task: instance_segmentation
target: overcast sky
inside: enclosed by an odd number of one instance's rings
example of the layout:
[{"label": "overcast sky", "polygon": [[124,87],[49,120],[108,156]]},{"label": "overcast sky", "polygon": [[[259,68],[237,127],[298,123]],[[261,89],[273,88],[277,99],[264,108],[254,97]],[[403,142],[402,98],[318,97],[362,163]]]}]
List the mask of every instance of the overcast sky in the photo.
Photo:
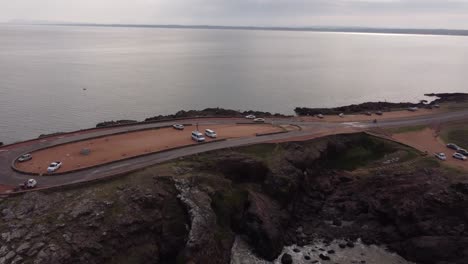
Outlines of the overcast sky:
[{"label": "overcast sky", "polygon": [[18,19],[25,20],[41,20],[67,22],[111,23],[144,24],[177,24],[192,25],[197,24],[245,26],[364,26],[379,27],[432,28],[451,28],[468,29],[468,0],[0,0],[0,21],[5,22]]}]

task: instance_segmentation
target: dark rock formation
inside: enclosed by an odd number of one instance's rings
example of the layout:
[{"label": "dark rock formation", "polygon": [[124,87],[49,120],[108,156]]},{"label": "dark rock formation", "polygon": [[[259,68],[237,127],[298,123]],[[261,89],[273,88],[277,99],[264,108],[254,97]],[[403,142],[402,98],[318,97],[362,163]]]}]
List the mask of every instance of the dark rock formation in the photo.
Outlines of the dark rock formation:
[{"label": "dark rock formation", "polygon": [[[409,166],[379,167],[351,172],[347,171],[377,161],[387,153],[402,151],[404,147],[361,134],[328,137],[303,143],[288,143],[274,146],[280,151],[257,156],[241,149],[225,150],[184,158],[183,162],[174,162],[177,172],[170,178],[135,174],[130,177],[71,190],[32,193],[0,201],[0,263],[229,263],[231,250],[235,235],[241,235],[249,244],[256,255],[268,260],[277,259],[285,245],[305,245],[317,238],[323,239],[324,247],[319,249],[321,259],[333,258],[334,254],[328,245],[333,238],[341,241],[333,250],[340,250],[354,246],[353,241],[360,237],[366,243],[384,244],[409,260],[421,263],[468,263],[468,183],[467,176],[443,167],[413,164]],[[286,253],[281,258],[282,263],[293,263],[292,257]]]},{"label": "dark rock formation", "polygon": [[284,264],[292,264],[293,262],[292,256],[290,254],[286,253],[282,255],[281,259],[281,263]]},{"label": "dark rock formation", "polygon": [[358,113],[362,113],[378,111],[388,111],[402,109],[406,109],[410,107],[421,107],[426,106],[420,102],[419,103],[401,102],[403,103],[380,102],[365,102],[367,103],[355,104],[351,105],[332,108],[318,108],[296,107],[294,110],[297,115],[302,116],[312,116],[320,114],[327,115],[337,115],[341,113],[347,114]]},{"label": "dark rock formation", "polygon": [[96,125],[96,128],[107,127],[115,126],[120,125],[126,125],[131,124],[139,122],[135,120],[119,120],[115,121],[111,120],[113,121],[107,121],[101,122]]},{"label": "dark rock formation", "polygon": [[201,117],[244,117],[248,115],[254,115],[258,117],[286,117],[286,115],[278,114],[279,113],[273,114],[268,112],[256,111],[241,111],[228,109],[218,108],[208,108],[201,110],[191,110],[187,111],[183,110],[176,112],[178,113],[167,115],[160,115],[145,119],[145,122],[158,121],[174,119],[180,118]]},{"label": "dark rock formation", "polygon": [[99,199],[90,190],[86,191],[79,190],[72,193],[56,193],[46,194],[38,192],[26,194],[13,205],[4,201],[0,203],[0,209],[2,220],[0,224],[0,263],[107,263],[124,262],[145,263],[149,262],[160,263],[162,259],[171,262],[176,260],[179,253],[185,246],[187,231],[185,227],[188,223],[188,218],[182,205],[176,197],[177,193],[171,180],[164,179],[154,181],[153,185],[142,188],[123,188],[116,193],[113,201]]},{"label": "dark rock formation", "polygon": [[274,200],[265,195],[251,191],[249,193],[248,207],[242,220],[242,225],[241,230],[248,238],[249,242],[253,247],[256,254],[270,261],[275,259],[282,251],[284,244],[284,234],[283,230],[287,227],[288,216]]}]

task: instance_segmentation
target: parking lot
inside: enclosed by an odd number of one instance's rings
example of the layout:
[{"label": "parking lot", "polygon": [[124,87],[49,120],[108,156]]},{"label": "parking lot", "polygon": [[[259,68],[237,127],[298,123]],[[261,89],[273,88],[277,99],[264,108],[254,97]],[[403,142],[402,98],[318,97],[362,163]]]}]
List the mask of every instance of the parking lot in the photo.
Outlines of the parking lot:
[{"label": "parking lot", "polygon": [[461,168],[468,170],[468,161],[464,161],[458,160],[451,156],[456,152],[454,150],[447,148],[445,143],[439,138],[434,130],[429,128],[424,129],[419,131],[414,131],[402,133],[394,134],[392,137],[398,141],[411,146],[418,149],[422,151],[427,151],[429,156],[434,156],[435,153],[441,152],[446,154],[447,160],[442,162],[449,164],[456,167]]},{"label": "parking lot", "polygon": [[[64,164],[58,171],[63,172],[90,167],[97,165],[127,158],[178,147],[198,144],[191,139],[191,131],[196,130],[196,126],[188,126],[182,131],[171,128],[165,128],[148,130],[133,132],[125,134],[114,135],[72,143],[33,152],[33,158],[29,161],[15,164],[19,170],[26,172],[39,173],[46,173],[48,165],[52,162],[56,161],[60,161]],[[244,124],[240,125],[232,124],[221,125],[199,126],[199,131],[203,133],[205,129],[209,128],[215,130],[218,135],[218,139],[224,139],[246,137],[254,136],[258,133],[269,133],[282,131],[282,129],[268,124]],[[80,152],[85,149],[89,149],[89,154],[85,155]],[[207,142],[214,140],[206,137]]]}]

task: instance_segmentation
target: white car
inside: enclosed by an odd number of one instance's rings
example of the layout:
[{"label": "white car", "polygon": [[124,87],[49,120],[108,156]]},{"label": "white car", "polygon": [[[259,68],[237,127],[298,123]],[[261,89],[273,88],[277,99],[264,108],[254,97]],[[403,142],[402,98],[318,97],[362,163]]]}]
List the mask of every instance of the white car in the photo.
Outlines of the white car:
[{"label": "white car", "polygon": [[56,161],[58,162],[52,162],[47,169],[47,172],[50,173],[57,171],[62,165],[62,162]]},{"label": "white car", "polygon": [[206,129],[205,131],[205,135],[208,137],[212,138],[216,138],[217,136],[216,132],[210,129]]},{"label": "white car", "polygon": [[28,153],[26,154],[21,155],[18,159],[18,162],[24,162],[32,159],[32,155]]},{"label": "white car", "polygon": [[325,118],[324,117],[323,114],[318,114],[317,117],[321,119]]},{"label": "white car", "polygon": [[174,129],[179,130],[184,130],[184,125],[180,124],[174,124],[173,127]]},{"label": "white car", "polygon": [[35,188],[37,185],[37,181],[34,179],[30,179],[25,183],[25,187],[28,188]]},{"label": "white car", "polygon": [[254,121],[252,122],[261,123],[265,123],[265,119],[261,118],[256,118],[252,120]]},{"label": "white car", "polygon": [[193,140],[197,142],[204,142],[205,140],[205,136],[204,138],[203,134],[198,131],[192,131],[191,137],[192,139]]},{"label": "white car", "polygon": [[467,157],[460,153],[454,153],[453,156],[453,158],[465,161],[467,158]]},{"label": "white car", "polygon": [[446,159],[446,155],[443,153],[435,153],[435,157],[443,161],[447,160]]},{"label": "white car", "polygon": [[248,115],[246,116],[245,117],[245,118],[250,119],[254,119],[257,117],[254,115]]},{"label": "white car", "polygon": [[344,118],[344,113],[340,113],[339,116],[340,118]]},{"label": "white car", "polygon": [[419,108],[417,107],[410,107],[409,106],[408,111],[414,112],[418,111]]},{"label": "white car", "polygon": [[34,179],[30,179],[28,180],[18,186],[22,189],[31,189],[36,187],[37,185],[37,181]]}]

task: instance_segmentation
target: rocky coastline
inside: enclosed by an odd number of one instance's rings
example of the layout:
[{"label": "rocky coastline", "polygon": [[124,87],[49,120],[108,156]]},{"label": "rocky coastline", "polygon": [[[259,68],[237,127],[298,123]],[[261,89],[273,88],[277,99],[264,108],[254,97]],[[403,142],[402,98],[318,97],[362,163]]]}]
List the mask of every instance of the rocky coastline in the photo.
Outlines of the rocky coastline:
[{"label": "rocky coastline", "polygon": [[[350,114],[362,113],[380,111],[388,111],[405,110],[411,107],[426,108],[432,108],[441,103],[456,103],[468,101],[468,94],[464,93],[433,93],[424,95],[428,97],[436,97],[433,101],[422,100],[418,103],[404,102],[397,103],[387,102],[368,102],[338,107],[326,108],[297,107],[293,110],[297,116],[311,116],[321,114],[325,115]],[[236,117],[241,118],[251,114],[262,118],[285,117],[291,117],[291,115],[250,110],[244,111],[220,108],[208,108],[201,110],[181,110],[174,114],[164,115],[159,115],[147,118],[142,122],[168,121],[176,119],[207,117]],[[119,125],[124,125],[137,123],[140,121],[134,120],[118,120],[114,121],[107,121],[96,124],[96,127],[107,127]]]},{"label": "rocky coastline", "polygon": [[431,93],[424,96],[436,98],[430,102],[426,100],[421,100],[418,103],[404,102],[395,103],[391,102],[367,102],[363,103],[331,108],[319,108],[297,107],[294,110],[298,116],[311,116],[320,114],[327,115],[336,115],[341,113],[346,114],[351,114],[373,112],[380,111],[384,112],[389,111],[405,110],[414,107],[431,109],[442,103],[453,103],[468,102],[468,94],[464,93]]},{"label": "rocky coastline", "polygon": [[[305,142],[256,145],[195,155],[143,170],[121,178],[74,189],[38,192],[0,199],[0,263],[157,263],[231,263],[236,238],[240,236],[259,260],[299,264],[298,257],[308,262],[339,263],[350,249],[359,245],[383,245],[407,260],[418,263],[468,263],[468,177],[463,173],[445,168],[430,158],[420,157],[417,151],[394,143],[359,133],[321,138]],[[386,160],[395,161],[395,155],[402,161],[391,165]],[[318,241],[324,244],[317,248],[309,247]]]}]

